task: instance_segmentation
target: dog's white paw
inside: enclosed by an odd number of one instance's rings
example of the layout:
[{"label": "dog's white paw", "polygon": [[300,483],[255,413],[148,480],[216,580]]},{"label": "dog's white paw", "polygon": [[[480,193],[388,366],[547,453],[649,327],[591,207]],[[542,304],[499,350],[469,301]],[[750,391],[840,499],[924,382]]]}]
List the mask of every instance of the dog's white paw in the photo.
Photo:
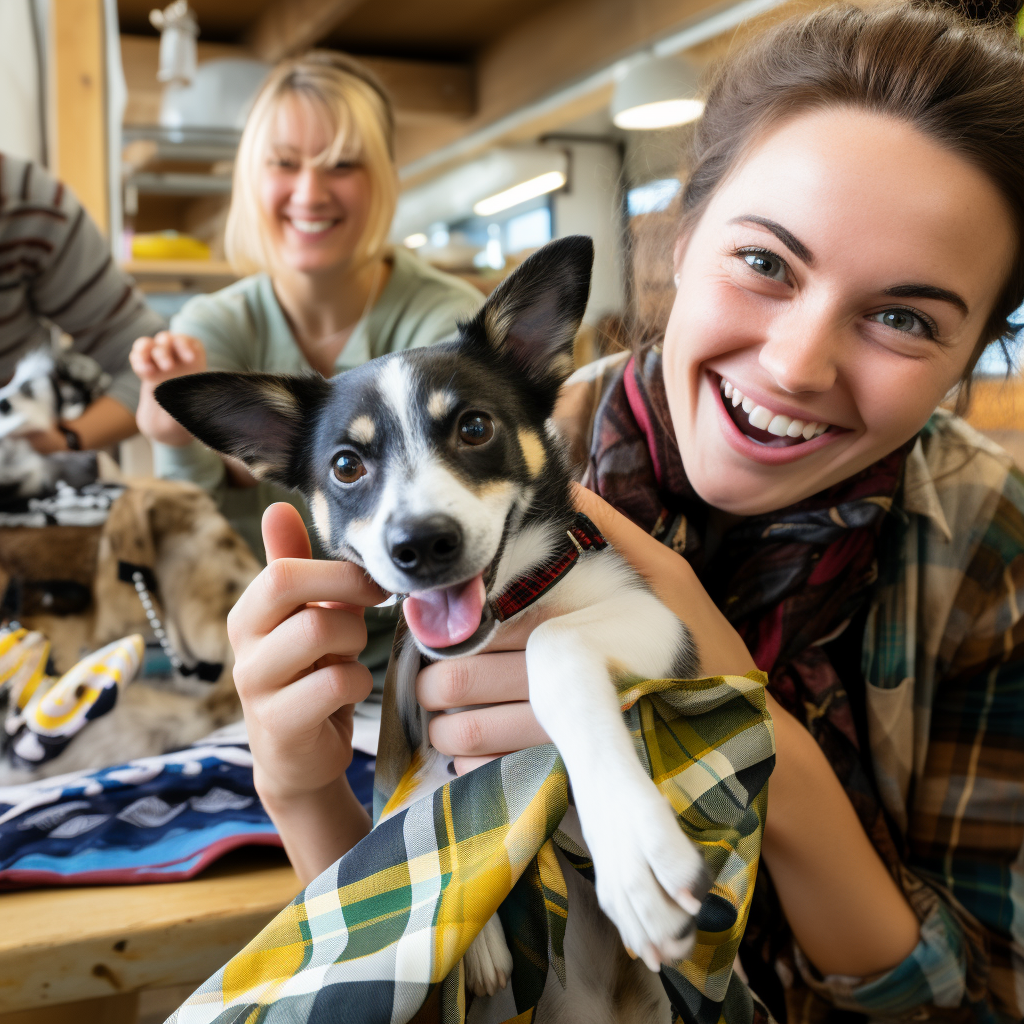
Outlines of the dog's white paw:
[{"label": "dog's white paw", "polygon": [[707,887],[703,858],[680,828],[670,804],[653,788],[651,794],[629,800],[628,820],[618,819],[604,807],[596,827],[581,814],[581,823],[594,865],[599,905],[616,926],[625,945],[644,961],[650,970],[657,972],[662,963],[673,963],[686,957],[695,942],[695,916]]},{"label": "dog's white paw", "polygon": [[465,953],[464,960],[467,988],[478,996],[492,996],[507,986],[512,970],[512,957],[506,943],[503,930],[497,915],[493,915],[484,926]]}]

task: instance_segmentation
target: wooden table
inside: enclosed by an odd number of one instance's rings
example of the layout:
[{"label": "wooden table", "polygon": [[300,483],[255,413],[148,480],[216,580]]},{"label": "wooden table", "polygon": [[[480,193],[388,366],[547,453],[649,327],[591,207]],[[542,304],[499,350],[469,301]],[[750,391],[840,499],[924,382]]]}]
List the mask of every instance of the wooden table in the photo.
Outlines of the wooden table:
[{"label": "wooden table", "polygon": [[143,885],[43,889],[0,893],[0,1024],[135,1024],[139,990],[203,982],[240,949],[302,888],[280,849],[250,848],[231,853],[192,881]]}]

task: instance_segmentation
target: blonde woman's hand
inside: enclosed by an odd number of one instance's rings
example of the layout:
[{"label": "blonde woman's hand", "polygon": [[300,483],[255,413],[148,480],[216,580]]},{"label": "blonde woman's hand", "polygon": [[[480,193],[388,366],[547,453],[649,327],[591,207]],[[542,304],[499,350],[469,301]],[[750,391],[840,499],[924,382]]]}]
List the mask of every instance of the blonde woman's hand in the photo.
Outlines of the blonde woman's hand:
[{"label": "blonde woman's hand", "polygon": [[142,337],[136,340],[129,355],[130,365],[141,381],[140,397],[136,420],[140,431],[151,440],[178,447],[188,444],[193,436],[156,402],[153,393],[157,386],[167,380],[185,375],[204,371],[207,367],[205,348],[200,340],[188,335],[163,331],[152,337]]},{"label": "blonde woman's hand", "polygon": [[254,783],[264,805],[277,825],[294,866],[302,877],[314,877],[368,832],[369,820],[353,795],[344,774],[352,759],[353,705],[369,696],[372,686],[371,672],[356,660],[367,642],[363,609],[380,603],[389,596],[352,563],[312,559],[307,531],[295,507],[280,502],[267,508],[262,522],[268,565],[241,596],[228,618],[228,632],[236,658],[234,678],[244,713],[254,764]]}]

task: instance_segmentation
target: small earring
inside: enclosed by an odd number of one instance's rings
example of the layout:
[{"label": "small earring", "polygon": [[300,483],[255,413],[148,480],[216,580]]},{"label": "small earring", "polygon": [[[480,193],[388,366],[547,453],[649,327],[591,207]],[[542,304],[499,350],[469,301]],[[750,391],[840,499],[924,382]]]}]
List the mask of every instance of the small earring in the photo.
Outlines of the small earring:
[{"label": "small earring", "polygon": [[680,274],[676,273],[673,278],[675,286],[678,289],[680,285]]}]

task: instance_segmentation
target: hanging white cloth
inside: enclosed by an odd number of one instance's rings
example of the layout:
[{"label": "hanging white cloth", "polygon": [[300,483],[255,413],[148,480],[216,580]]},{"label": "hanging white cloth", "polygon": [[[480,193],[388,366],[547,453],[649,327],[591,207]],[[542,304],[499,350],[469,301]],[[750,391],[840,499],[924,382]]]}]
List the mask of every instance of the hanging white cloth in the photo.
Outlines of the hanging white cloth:
[{"label": "hanging white cloth", "polygon": [[42,163],[44,153],[43,124],[39,61],[31,0],[4,0],[0,5],[0,151]]}]

